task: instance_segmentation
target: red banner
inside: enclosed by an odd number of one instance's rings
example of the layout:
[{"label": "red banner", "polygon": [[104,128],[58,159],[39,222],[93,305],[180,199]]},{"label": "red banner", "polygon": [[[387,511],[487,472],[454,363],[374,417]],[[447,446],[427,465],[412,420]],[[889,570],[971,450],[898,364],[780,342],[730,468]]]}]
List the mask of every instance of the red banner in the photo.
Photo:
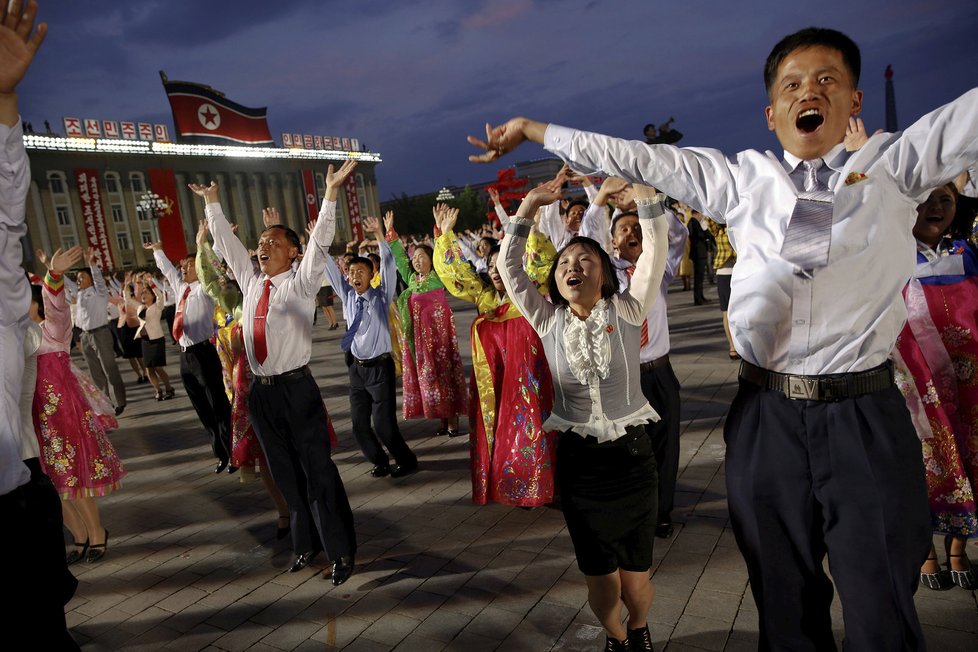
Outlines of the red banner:
[{"label": "red banner", "polygon": [[184,142],[208,142],[219,144],[274,145],[267,123],[265,108],[249,108],[227,99],[223,94],[208,86],[186,82],[173,82],[164,78],[164,86],[171,106],[177,138]]},{"label": "red banner", "polygon": [[356,190],[355,174],[350,174],[344,183],[347,206],[347,210],[350,220],[352,236],[353,240],[358,241],[363,239],[363,231],[361,221],[361,209]]},{"label": "red banner", "polygon": [[98,173],[96,169],[75,169],[74,172],[88,244],[96,251],[99,267],[104,271],[111,271],[115,268],[103,211],[98,178]]},{"label": "red banner", "polygon": [[301,170],[302,187],[304,197],[304,201],[307,211],[308,219],[310,222],[318,218],[318,208],[317,195],[313,170]]},{"label": "red banner", "polygon": [[158,227],[164,253],[171,261],[175,262],[187,256],[187,248],[183,229],[176,188],[176,180],[173,170],[167,169],[150,168],[148,172],[152,191],[160,197],[166,204],[166,208],[158,213]]}]

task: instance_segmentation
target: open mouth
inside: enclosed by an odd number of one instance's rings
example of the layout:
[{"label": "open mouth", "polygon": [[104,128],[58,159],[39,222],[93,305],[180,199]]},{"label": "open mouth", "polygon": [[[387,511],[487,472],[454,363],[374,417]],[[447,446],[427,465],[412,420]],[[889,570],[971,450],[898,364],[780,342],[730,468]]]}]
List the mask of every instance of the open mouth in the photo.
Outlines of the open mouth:
[{"label": "open mouth", "polygon": [[939,214],[935,214],[933,215],[928,215],[925,219],[928,223],[937,224],[941,224],[944,220],[944,216]]},{"label": "open mouth", "polygon": [[568,286],[572,288],[578,286],[583,283],[582,279],[578,277],[569,277],[566,282]]},{"label": "open mouth", "polygon": [[801,131],[805,133],[812,133],[820,127],[824,121],[824,118],[816,107],[801,112],[796,119],[796,127]]},{"label": "open mouth", "polygon": [[266,254],[259,254],[258,258],[260,262],[266,262],[269,260],[269,256]]},{"label": "open mouth", "polygon": [[631,239],[626,242],[627,246],[632,247],[636,247],[640,245],[641,245],[641,241],[637,239]]}]

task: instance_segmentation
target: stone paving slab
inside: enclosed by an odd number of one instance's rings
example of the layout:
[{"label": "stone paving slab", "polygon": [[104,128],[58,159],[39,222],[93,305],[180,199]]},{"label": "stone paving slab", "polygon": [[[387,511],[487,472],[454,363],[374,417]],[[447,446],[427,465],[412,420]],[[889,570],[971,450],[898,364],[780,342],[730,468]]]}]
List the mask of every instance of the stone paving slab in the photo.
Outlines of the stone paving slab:
[{"label": "stone paving slab", "polygon": [[[587,592],[559,511],[549,508],[525,510],[498,505],[472,506],[468,440],[435,437],[436,421],[402,422],[401,429],[420,459],[421,471],[404,479],[373,479],[351,436],[345,367],[339,354],[340,331],[329,332],[321,321],[315,328],[312,366],[341,443],[334,455],[353,505],[359,540],[357,573],[340,588],[322,578],[323,556],[301,573],[286,573],[292,557],[288,541],[275,540],[275,509],[259,481],[242,484],[238,477],[215,473],[204,435],[179,383],[175,400],[157,404],[148,385],[129,384],[130,404],[117,431],[110,435],[129,472],[121,490],[99,501],[103,520],[111,534],[107,556],[96,565],[73,565],[80,587],[66,609],[69,627],[86,652],[106,650],[240,651],[335,650],[370,652],[599,650],[604,634],[586,604]],[[672,652],[712,650],[738,652],[757,648],[757,613],[748,586],[746,569],[733,540],[725,499],[722,432],[724,416],[736,390],[737,365],[727,359],[717,303],[694,308],[691,294],[674,288],[670,295],[671,359],[683,387],[681,454],[673,539],[656,541],[653,579],[657,594],[649,615],[656,649]],[[916,600],[929,648],[949,651],[978,649],[978,611],[974,595],[956,588],[942,593],[919,590]],[[468,327],[475,314],[470,305],[453,302],[463,359],[469,364]],[[832,606],[838,639],[843,635],[838,601]],[[169,372],[175,379],[178,353],[171,347]]]}]

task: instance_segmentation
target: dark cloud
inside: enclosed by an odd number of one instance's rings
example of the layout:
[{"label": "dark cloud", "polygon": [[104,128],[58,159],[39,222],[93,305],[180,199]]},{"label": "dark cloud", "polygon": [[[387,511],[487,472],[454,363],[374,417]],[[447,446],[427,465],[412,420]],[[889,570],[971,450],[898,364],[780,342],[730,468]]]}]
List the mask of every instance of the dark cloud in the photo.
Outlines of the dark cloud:
[{"label": "dark cloud", "polygon": [[819,6],[824,21],[801,15],[793,4],[763,0],[747,16],[740,4],[713,0],[694,3],[629,3],[439,0],[367,0],[345,3],[317,0],[190,2],[88,0],[84,2],[41,1],[40,16],[50,23],[50,35],[20,92],[25,117],[37,124],[47,118],[57,127],[63,115],[169,122],[169,109],[156,71],[164,68],[170,77],[212,85],[243,105],[268,106],[271,131],[352,135],[381,153],[381,195],[432,191],[450,181],[457,184],[491,178],[499,167],[543,155],[541,149],[530,146],[496,166],[469,165],[466,134],[482,134],[484,124],[520,114],[637,139],[644,124],[675,117],[685,145],[715,146],[732,153],[747,147],[778,149],[763,120],[765,97],[760,71],[771,45],[785,34],[815,21],[850,33],[863,48],[866,121],[875,127],[883,123],[883,68],[893,63],[902,125],[976,85],[978,5],[957,0],[850,1],[824,0]]}]

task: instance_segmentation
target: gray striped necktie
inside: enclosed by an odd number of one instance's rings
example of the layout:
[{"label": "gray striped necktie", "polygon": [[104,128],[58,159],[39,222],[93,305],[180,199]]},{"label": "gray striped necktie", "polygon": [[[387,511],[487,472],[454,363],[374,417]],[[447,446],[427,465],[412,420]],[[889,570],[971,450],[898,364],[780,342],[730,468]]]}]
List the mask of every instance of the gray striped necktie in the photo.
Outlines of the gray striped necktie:
[{"label": "gray striped necktie", "polygon": [[802,162],[805,172],[804,191],[799,194],[793,212],[789,221],[781,253],[784,259],[802,269],[809,270],[827,265],[831,237],[833,193],[818,179],[817,172],[824,162],[820,159]]}]

